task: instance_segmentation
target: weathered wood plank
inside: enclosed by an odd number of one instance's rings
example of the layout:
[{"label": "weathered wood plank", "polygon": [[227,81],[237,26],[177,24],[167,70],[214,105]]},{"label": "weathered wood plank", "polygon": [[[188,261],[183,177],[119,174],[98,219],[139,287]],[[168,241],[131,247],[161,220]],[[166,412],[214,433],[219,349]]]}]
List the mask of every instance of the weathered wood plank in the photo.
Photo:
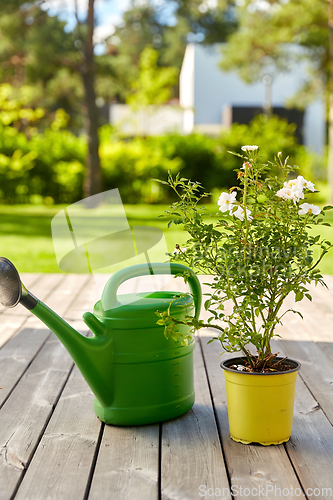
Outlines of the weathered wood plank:
[{"label": "weathered wood plank", "polygon": [[[1,314],[0,329],[0,347],[6,343],[11,337],[15,335],[24,324],[31,314],[28,310],[19,304],[18,306],[12,309],[7,309]],[[61,283],[65,279],[65,275],[55,274],[45,274],[36,284],[33,288],[33,293],[42,300],[46,300]]]},{"label": "weathered wood plank", "polygon": [[323,412],[317,405],[315,400],[299,377],[297,383],[294,417],[292,436],[286,446],[289,455],[296,472],[302,484],[308,499],[319,498],[323,500],[332,500],[333,494],[332,459],[333,449],[333,429]]},{"label": "weathered wood plank", "polygon": [[293,500],[292,489],[301,488],[300,484],[295,476],[293,468],[285,451],[283,445],[275,446],[245,445],[237,443],[230,438],[229,430],[226,392],[223,371],[220,367],[220,362],[228,357],[236,356],[236,354],[219,356],[222,349],[217,341],[207,345],[208,337],[200,338],[202,346],[215,408],[217,420],[227,465],[230,476],[231,486],[235,498],[243,498],[248,491],[251,498],[259,497],[275,500],[277,491],[285,489],[286,495],[282,498]]},{"label": "weathered wood plank", "polygon": [[[28,311],[29,317],[19,334],[4,345],[0,351],[0,407],[14,386],[20,378],[29,364],[35,356],[50,334],[49,330],[44,328],[42,323]],[[60,315],[64,314],[80,289],[87,281],[87,277],[83,275],[81,276],[70,275],[65,277],[61,282],[61,288],[55,287],[49,297],[48,301],[51,307],[55,309]],[[24,309],[21,305],[16,307]]]},{"label": "weathered wood plank", "polygon": [[47,422],[53,410],[54,405],[65,383],[72,365],[72,361],[59,341],[51,337],[42,348],[2,408],[0,414],[0,475],[2,479],[2,486],[0,490],[0,500],[11,498],[23,471],[27,466]]},{"label": "weathered wood plank", "polygon": [[[52,415],[18,491],[17,497],[27,499],[62,499],[83,498],[89,477],[101,424],[95,417],[93,409],[93,395],[77,368],[75,367]],[[69,311],[64,315],[69,317],[72,325],[80,331],[88,331],[81,318],[82,314],[88,309],[92,309],[92,305],[97,298],[97,292],[91,277],[70,275],[71,287],[67,286],[62,289],[62,293],[66,295],[68,290],[73,298],[77,296]],[[59,305],[70,304],[67,295],[67,301],[62,300],[56,307],[60,314]],[[77,481],[79,473],[81,479]]]},{"label": "weathered wood plank", "polygon": [[[95,282],[92,276],[80,275],[71,275],[74,279],[74,290],[75,299],[70,308],[65,312],[64,317],[68,322],[75,321],[75,329],[87,331],[87,327],[83,321],[82,317],[85,311],[93,311],[94,304],[100,299]],[[60,313],[56,309],[56,312]],[[70,299],[69,295],[68,299]]]},{"label": "weathered wood plank", "polygon": [[196,402],[192,409],[183,416],[162,425],[161,492],[163,500],[174,499],[193,500],[202,498],[203,489],[213,488],[214,493],[219,487],[221,498],[231,499],[228,479],[211,401],[207,379],[200,348],[197,342],[194,354]]},{"label": "weathered wood plank", "polygon": [[[312,395],[304,382],[304,371],[307,371],[308,365],[304,361],[297,382],[293,426],[292,434],[286,448],[303,488],[309,499],[314,498],[331,499],[333,495],[333,480],[331,472],[331,467],[333,444],[333,428],[325,414],[317,403],[316,392]],[[279,350],[282,356],[291,355],[288,349],[291,345],[296,346],[297,342],[280,341],[273,341],[274,350]],[[316,347],[315,343],[309,342],[307,344]],[[293,356],[297,359],[300,360],[300,356]]]},{"label": "weathered wood plank", "polygon": [[[158,498],[158,451],[159,425],[141,427],[121,428],[106,426],[103,436],[89,496],[89,500],[114,497],[124,500],[135,498],[149,500]],[[144,276],[123,284],[118,293],[141,292],[155,289],[151,282],[148,283]],[[184,284],[179,280],[171,278],[164,288],[170,290],[184,289]],[[155,286],[162,287],[164,283],[160,276],[155,276]]]},{"label": "weathered wood plank", "polygon": [[[94,457],[95,449],[101,427],[101,423],[96,418],[93,411],[93,396],[82,376],[76,367],[75,367],[62,394],[55,410],[42,438],[15,497],[16,500],[78,500],[84,498],[88,480]],[[106,498],[100,495],[99,499]]]},{"label": "weathered wood plank", "polygon": [[328,297],[328,291],[324,289],[320,291],[326,298],[327,303],[325,305],[323,298],[317,295],[317,291],[313,296],[313,301],[311,302],[306,299],[300,302],[295,303],[294,298],[294,294],[289,295],[285,303],[285,309],[290,308],[298,311],[303,315],[303,320],[298,314],[294,314],[290,312],[282,319],[285,328],[277,327],[278,334],[282,331],[282,336],[290,338],[292,335],[299,340],[303,340],[310,339],[314,341],[332,341],[332,330],[331,326],[333,321],[333,317],[332,308],[333,300]]},{"label": "weathered wood plank", "polygon": [[112,498],[124,500],[158,500],[158,472],[159,450],[159,424],[136,427],[123,427],[105,426],[103,435],[89,495],[89,500],[106,500]]},{"label": "weathered wood plank", "polygon": [[0,351],[0,408],[19,380],[31,361],[35,356],[50,334],[49,330],[40,328],[36,329],[30,328],[22,330],[19,334],[9,341]]},{"label": "weathered wood plank", "polygon": [[[0,474],[4,479],[3,486],[0,490],[0,499],[11,498],[21,478],[22,472],[27,466],[33,454],[37,444],[52,413],[55,405],[67,379],[73,363],[66,351],[55,336],[52,335],[42,347],[5,403],[0,412]],[[69,307],[76,294],[84,293],[84,284],[88,278],[84,276],[68,276],[71,287],[65,287],[55,295],[53,303],[58,311]],[[31,320],[32,324],[38,320],[32,316]]]},{"label": "weathered wood plank", "polygon": [[[105,426],[92,481],[89,493],[89,500],[102,500],[112,498],[118,498],[124,500],[158,500],[158,465],[159,443],[159,425],[148,425],[139,427],[125,427]],[[119,288],[119,294],[147,291],[151,289],[151,284],[147,284],[144,276],[126,282]]]},{"label": "weathered wood plank", "polygon": [[333,364],[332,360],[315,342],[307,341],[280,340],[279,342],[283,347],[284,352],[290,357],[298,360],[302,365],[300,375],[322,408],[332,425],[333,423]]}]

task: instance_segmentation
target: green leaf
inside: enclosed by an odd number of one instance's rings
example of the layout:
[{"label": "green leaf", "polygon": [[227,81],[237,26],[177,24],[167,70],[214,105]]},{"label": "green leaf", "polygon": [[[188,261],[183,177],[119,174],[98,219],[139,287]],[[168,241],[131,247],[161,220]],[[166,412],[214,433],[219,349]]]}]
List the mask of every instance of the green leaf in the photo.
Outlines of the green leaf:
[{"label": "green leaf", "polygon": [[205,310],[208,310],[211,305],[211,300],[209,299],[205,301],[204,306]]},{"label": "green leaf", "polygon": [[302,300],[304,296],[303,292],[299,291],[295,294],[295,302],[297,302]]},{"label": "green leaf", "polygon": [[168,222],[167,226],[169,229],[172,225],[173,224],[173,220],[172,220]]}]

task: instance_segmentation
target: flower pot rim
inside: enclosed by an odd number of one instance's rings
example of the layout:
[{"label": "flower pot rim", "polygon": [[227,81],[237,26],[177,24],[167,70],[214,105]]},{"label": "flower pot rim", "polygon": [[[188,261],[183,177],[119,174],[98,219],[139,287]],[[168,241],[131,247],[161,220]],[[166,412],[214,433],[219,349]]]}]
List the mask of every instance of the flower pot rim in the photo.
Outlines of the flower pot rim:
[{"label": "flower pot rim", "polygon": [[[228,367],[233,364],[235,364],[238,360],[240,363],[246,359],[245,355],[244,357],[240,357],[230,358],[225,360],[220,363],[220,366],[222,369],[232,373],[236,373],[242,375],[268,376],[288,374],[298,371],[301,367],[301,363],[297,361],[290,358],[287,358],[285,361],[295,366],[290,370],[285,371],[271,372],[251,372],[237,371]],[[276,357],[276,361],[284,359],[284,357]]]}]

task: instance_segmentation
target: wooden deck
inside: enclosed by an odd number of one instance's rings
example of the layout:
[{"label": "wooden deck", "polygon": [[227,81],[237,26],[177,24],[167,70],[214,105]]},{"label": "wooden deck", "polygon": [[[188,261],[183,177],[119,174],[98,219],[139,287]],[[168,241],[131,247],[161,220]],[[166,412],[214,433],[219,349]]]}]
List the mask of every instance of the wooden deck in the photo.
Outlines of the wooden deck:
[{"label": "wooden deck", "polygon": [[[220,349],[217,343],[207,344],[207,336],[198,336],[195,351],[195,377],[196,401],[193,409],[180,418],[161,424],[127,428],[102,425],[93,413],[93,396],[82,377],[55,336],[22,306],[0,310],[0,499],[31,500],[191,500],[203,498],[329,499],[333,497],[333,291],[317,288],[313,292],[313,303],[306,301],[299,305],[305,321],[292,313],[286,317],[276,349],[300,361],[302,366],[298,379],[293,431],[290,441],[284,445],[265,447],[258,445],[243,445],[232,441],[229,436],[224,378],[220,366]],[[83,311],[90,310],[97,299],[97,292],[91,277],[76,275],[26,275],[21,278],[32,292],[82,332],[87,330],[81,319]],[[327,277],[327,283],[333,287],[333,277]],[[180,284],[171,289],[181,288]]]}]

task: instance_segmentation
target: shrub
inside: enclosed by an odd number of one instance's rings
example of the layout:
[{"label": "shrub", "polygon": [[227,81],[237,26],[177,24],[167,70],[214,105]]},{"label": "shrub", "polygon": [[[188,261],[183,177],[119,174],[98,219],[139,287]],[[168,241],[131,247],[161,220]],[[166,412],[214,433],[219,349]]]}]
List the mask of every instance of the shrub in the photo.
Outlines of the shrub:
[{"label": "shrub", "polygon": [[[248,125],[233,124],[228,131],[224,131],[221,137],[220,143],[223,157],[223,168],[229,170],[235,170],[237,167],[237,158],[227,153],[228,150],[239,151],[242,145],[250,144],[260,144],[260,156],[264,163],[275,156],[277,151],[281,151],[284,156],[289,156],[288,164],[292,165],[296,165],[300,167],[300,173],[311,180],[322,180],[323,168],[323,159],[310,152],[303,146],[298,144],[295,135],[296,125],[276,116],[268,117],[265,115],[259,115]],[[319,175],[315,175],[318,170]]]},{"label": "shrub", "polygon": [[159,137],[152,137],[147,139],[147,142],[151,147],[160,149],[165,157],[171,160],[178,160],[180,169],[182,176],[193,179],[205,185],[208,189],[212,189],[216,184],[218,178],[218,186],[228,186],[232,184],[233,173],[223,168],[221,161],[221,151],[219,147],[219,141],[215,138],[210,137],[203,134],[195,133],[188,135],[183,135],[174,133]]},{"label": "shrub", "polygon": [[78,137],[66,130],[55,130],[47,129],[44,134],[37,134],[31,141],[31,148],[38,153],[34,163],[34,167],[32,173],[39,181],[40,189],[39,193],[44,197],[52,197],[56,203],[71,203],[82,198],[83,194],[84,166],[87,146],[84,136]]},{"label": "shrub", "polygon": [[177,171],[181,168],[181,160],[178,158],[169,159],[164,156],[160,147],[152,147],[149,142],[141,138],[136,138],[128,142],[123,140],[113,141],[105,141],[101,143],[100,150],[101,163],[103,175],[103,189],[106,190],[115,188],[119,189],[123,202],[128,203],[151,203],[165,201],[159,184],[152,182],[152,178],[162,176],[166,176],[168,170]]},{"label": "shrub", "polygon": [[0,197],[2,202],[9,203],[33,203],[38,194],[42,201],[45,197],[49,203],[53,201],[60,203],[70,203],[82,197],[82,188],[84,172],[84,160],[86,148],[85,139],[76,137],[68,131],[55,131],[48,129],[42,134],[35,134],[29,141],[24,133],[19,132],[13,127],[0,125]]},{"label": "shrub", "polygon": [[[278,151],[282,151],[285,156],[290,156],[289,165],[300,165],[300,174],[313,181],[323,180],[325,173],[322,160],[306,151],[304,147],[297,144],[294,133],[296,127],[276,117],[257,116],[249,126],[236,124],[215,139],[202,134],[194,133],[187,136],[175,133],[158,137],[119,139],[114,129],[108,124],[100,128],[100,153],[103,181],[103,190],[119,188],[124,203],[158,203],[170,201],[170,194],[161,188],[159,183],[152,182],[152,178],[167,178],[167,170],[200,182],[211,192],[219,192],[236,184],[237,158],[227,152],[231,150],[238,151],[243,144],[261,144],[260,154],[264,161]],[[85,136],[77,137],[69,131],[59,129],[64,119],[60,111],[52,125],[42,133],[38,133],[36,128],[30,127],[28,131],[20,131],[12,125],[7,125],[0,121],[0,201],[7,203],[33,203],[43,200],[48,203],[72,203],[83,198],[84,163],[87,147]]]}]

